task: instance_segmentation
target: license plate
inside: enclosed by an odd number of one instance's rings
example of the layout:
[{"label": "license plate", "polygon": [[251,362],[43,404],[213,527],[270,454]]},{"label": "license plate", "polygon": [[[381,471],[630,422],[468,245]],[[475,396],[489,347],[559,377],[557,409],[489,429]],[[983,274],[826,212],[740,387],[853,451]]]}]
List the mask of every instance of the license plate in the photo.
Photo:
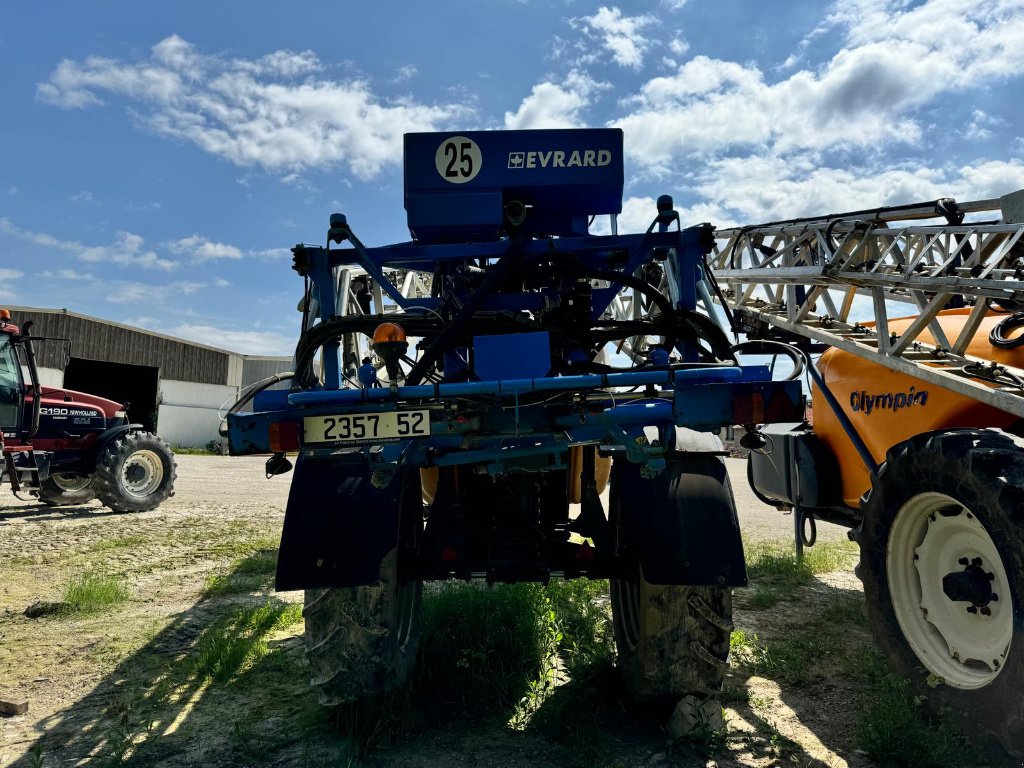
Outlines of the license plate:
[{"label": "license plate", "polygon": [[411,410],[374,413],[346,414],[328,416],[304,417],[304,440],[305,444],[318,443],[365,443],[430,436],[429,410]]}]

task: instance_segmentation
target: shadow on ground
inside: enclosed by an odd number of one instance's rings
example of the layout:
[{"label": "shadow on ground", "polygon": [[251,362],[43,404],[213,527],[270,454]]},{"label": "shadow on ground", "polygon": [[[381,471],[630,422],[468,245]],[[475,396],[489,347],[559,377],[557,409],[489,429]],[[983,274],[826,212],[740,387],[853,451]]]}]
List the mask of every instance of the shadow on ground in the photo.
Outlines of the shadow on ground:
[{"label": "shadow on ground", "polygon": [[13,506],[4,507],[0,504],[0,522],[26,520],[31,519],[35,522],[41,522],[87,518],[92,519],[110,516],[117,516],[137,514],[132,512],[116,512],[94,501],[78,505],[54,507],[40,502],[32,502],[26,499],[29,503]]},{"label": "shadow on ground", "polygon": [[[320,765],[320,758],[345,751],[345,742],[333,737],[309,692],[301,646],[300,606],[265,594],[256,599],[232,588],[233,583],[253,586],[252,557],[241,561],[232,572],[214,582],[191,608],[173,617],[155,637],[127,657],[91,691],[71,707],[39,722],[39,738],[14,765],[178,766],[271,764]],[[253,555],[273,565],[272,552]],[[258,579],[266,584],[273,576],[264,568]]]},{"label": "shadow on ground", "polygon": [[[630,704],[609,662],[597,663],[537,701],[522,718],[522,693],[530,691],[539,670],[520,670],[500,698],[482,689],[452,701],[450,691],[418,690],[391,718],[400,722],[389,738],[377,740],[376,748],[360,756],[314,701],[303,656],[298,606],[276,597],[241,590],[269,585],[273,555],[264,551],[238,563],[232,572],[213,582],[194,605],[171,619],[155,637],[131,654],[74,706],[41,722],[38,746],[28,750],[16,765],[178,766],[257,765],[306,766],[353,765],[416,767],[479,765],[500,768],[520,765],[582,767],[653,765],[703,766],[712,761],[721,766],[781,764],[827,768],[820,754],[832,752],[849,758],[851,743],[823,725],[821,703],[814,695],[822,680],[811,674],[791,695],[783,682],[781,696],[796,719],[814,732],[814,750],[782,736],[775,719],[751,700],[752,667],[740,666],[731,672],[725,702],[741,714],[745,729],[723,733],[699,732],[693,740],[672,742],[662,726],[670,711]],[[449,666],[455,678],[460,657],[456,653]],[[772,630],[766,627],[762,640],[770,641]]]}]

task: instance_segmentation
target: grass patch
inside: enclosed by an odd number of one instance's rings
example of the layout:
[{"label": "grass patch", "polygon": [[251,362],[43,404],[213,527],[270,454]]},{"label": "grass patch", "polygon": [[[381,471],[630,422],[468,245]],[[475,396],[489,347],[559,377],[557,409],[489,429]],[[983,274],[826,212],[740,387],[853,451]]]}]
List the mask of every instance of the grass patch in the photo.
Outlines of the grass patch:
[{"label": "grass patch", "polygon": [[504,711],[536,708],[553,686],[556,673],[564,671],[573,677],[586,677],[590,671],[610,662],[613,655],[613,640],[609,623],[607,603],[608,581],[569,580],[553,582],[546,587],[529,583],[485,587],[477,584],[447,583],[425,591],[423,603],[423,629],[414,690],[436,703],[469,705],[474,710]]},{"label": "grass patch", "polygon": [[773,541],[751,544],[745,547],[748,574],[752,582],[758,582],[750,587],[739,592],[746,605],[755,610],[766,610],[794,596],[798,589],[813,582],[815,575],[852,568],[858,552],[856,545],[850,542],[821,542],[812,548],[805,549],[803,559],[797,559],[794,545],[790,542]]},{"label": "grass patch", "polygon": [[65,606],[63,613],[89,613],[98,612],[105,608],[125,602],[130,596],[130,591],[124,579],[118,576],[101,571],[93,570],[72,577],[65,586],[62,593],[62,602]]},{"label": "grass patch", "polygon": [[865,599],[862,593],[858,592],[845,593],[837,591],[829,595],[819,615],[820,620],[827,624],[838,624],[849,623],[865,625],[866,621],[864,614]]},{"label": "grass patch", "polygon": [[610,623],[609,585],[607,580],[576,579],[552,581],[547,587],[545,592],[550,602],[561,638],[558,644],[560,655],[570,676],[575,677],[585,676],[590,671],[612,661],[614,656],[614,639]]},{"label": "grass patch", "polygon": [[90,551],[97,552],[126,549],[130,549],[142,546],[150,542],[152,538],[140,535],[128,535],[110,539],[106,539],[95,542],[90,547]]},{"label": "grass patch", "polygon": [[204,596],[209,597],[265,590],[272,586],[277,564],[277,549],[271,550],[260,550],[251,554],[236,562],[228,575],[213,575],[207,578]]},{"label": "grass patch", "polygon": [[879,653],[868,649],[859,659],[859,671],[866,678],[867,686],[862,698],[861,714],[856,731],[858,745],[870,759],[880,765],[896,768],[942,768],[978,765],[978,759],[947,717],[933,718],[926,708],[924,697],[915,694],[910,683],[892,673]]},{"label": "grass patch", "polygon": [[828,665],[835,662],[835,656],[844,654],[842,642],[838,636],[820,631],[788,636],[783,639],[767,642],[761,640],[757,634],[735,629],[730,638],[730,651],[733,662],[753,673],[795,687],[803,686],[823,673]]},{"label": "grass patch", "polygon": [[217,622],[204,632],[198,643],[192,669],[196,677],[220,684],[227,684],[242,670],[267,655],[268,649],[266,638],[272,631],[290,626],[302,620],[301,605],[268,602],[260,606],[241,608],[231,616]]},{"label": "grass patch", "polygon": [[423,603],[423,626],[415,686],[416,691],[438,704],[471,705],[473,709],[508,709],[526,695],[530,681],[535,679],[549,651],[545,645],[543,624],[551,611],[540,587],[534,584],[498,585],[490,588],[475,584],[445,583],[436,591],[425,592]]}]

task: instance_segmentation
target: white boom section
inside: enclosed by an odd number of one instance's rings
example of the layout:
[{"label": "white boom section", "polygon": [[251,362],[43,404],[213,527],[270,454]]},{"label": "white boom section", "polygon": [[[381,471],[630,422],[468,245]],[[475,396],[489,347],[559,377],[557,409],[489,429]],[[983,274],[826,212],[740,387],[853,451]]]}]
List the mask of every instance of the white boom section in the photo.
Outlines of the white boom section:
[{"label": "white boom section", "polygon": [[[976,399],[1024,418],[1024,370],[970,357],[965,353],[992,301],[1003,307],[1024,307],[1024,190],[1001,198],[957,204],[951,200],[719,230],[715,250],[709,261],[730,310],[749,328],[760,329],[770,326],[854,353],[872,361]],[[946,338],[935,317],[956,296],[962,296],[973,309],[957,338]],[[901,336],[889,331],[890,318],[918,316]],[[874,322],[873,328],[856,321],[858,315]],[[987,221],[959,223],[965,216]]]}]

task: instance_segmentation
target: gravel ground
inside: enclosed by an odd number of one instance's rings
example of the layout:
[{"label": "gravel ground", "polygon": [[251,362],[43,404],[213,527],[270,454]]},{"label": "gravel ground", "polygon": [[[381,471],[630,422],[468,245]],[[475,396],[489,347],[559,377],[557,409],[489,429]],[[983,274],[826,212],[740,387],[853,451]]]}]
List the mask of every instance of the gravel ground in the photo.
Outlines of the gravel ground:
[{"label": "gravel ground", "polygon": [[[111,736],[97,736],[121,690],[129,688],[141,659],[190,647],[218,605],[207,594],[209,579],[225,572],[245,553],[276,548],[291,475],[264,479],[262,457],[179,456],[176,495],[153,512],[115,515],[97,503],[59,509],[13,498],[6,486],[0,494],[0,696],[30,699],[28,715],[0,718],[0,766],[31,764],[27,751],[42,735],[48,749],[42,765],[93,765],[99,750],[110,750]],[[22,612],[35,600],[59,600],[62,586],[70,575],[97,566],[129,576],[133,595],[127,604],[98,617],[26,619]],[[440,752],[437,743],[413,743],[380,764],[439,766],[451,764],[461,745],[493,768],[534,763],[531,754],[546,746],[503,734],[485,736],[468,730],[453,735],[457,741]],[[792,518],[759,502],[747,488],[744,461],[730,458],[728,464],[746,541],[789,539]],[[168,724],[166,735],[180,727],[197,729],[210,753],[224,755],[224,743],[240,739],[231,701],[210,695],[181,722]],[[800,709],[777,721],[791,739],[813,724],[818,701],[788,697]],[[799,737],[808,766],[848,765],[814,739]],[[663,735],[642,742],[640,764],[656,763],[665,748]],[[276,641],[300,653],[301,623]],[[821,522],[819,539],[844,540],[844,529]],[[718,764],[757,767],[779,764],[753,757]],[[821,589],[855,591],[860,587],[848,573],[838,583]],[[168,765],[234,765],[233,760],[193,763],[176,756]],[[295,678],[287,697],[304,690],[305,682]],[[749,688],[761,697],[777,698],[770,688]],[[747,711],[737,721],[761,722]],[[224,735],[220,723],[233,723],[234,732]],[[298,757],[277,764],[308,764]],[[300,593],[287,593],[285,601],[300,599]],[[247,542],[248,550],[238,549],[238,541]],[[146,683],[137,695],[146,699]],[[763,622],[767,614],[751,617]]]}]

